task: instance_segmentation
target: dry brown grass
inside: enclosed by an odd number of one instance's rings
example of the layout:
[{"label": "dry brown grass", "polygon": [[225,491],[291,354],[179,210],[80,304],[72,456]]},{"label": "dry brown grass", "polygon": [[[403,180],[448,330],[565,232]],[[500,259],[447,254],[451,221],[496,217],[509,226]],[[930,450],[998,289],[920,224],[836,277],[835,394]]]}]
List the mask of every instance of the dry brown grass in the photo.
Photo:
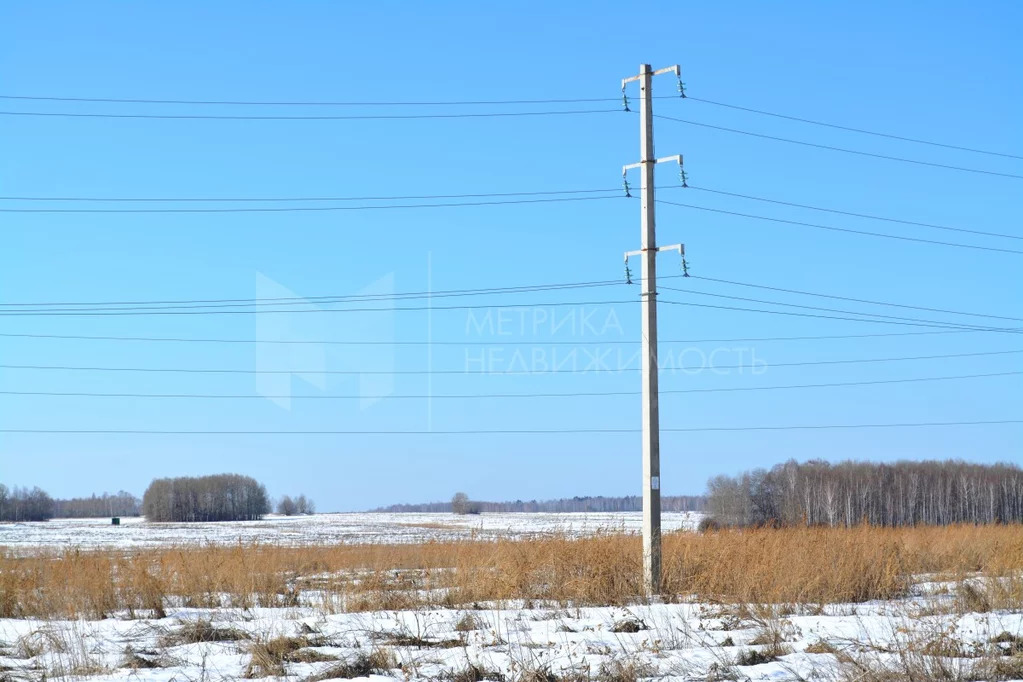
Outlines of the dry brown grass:
[{"label": "dry brown grass", "polygon": [[[200,546],[118,551],[44,551],[27,557],[0,553],[0,617],[106,617],[124,611],[131,617],[162,616],[164,607],[176,604],[197,607],[282,607],[313,604],[328,612],[412,608],[426,604],[466,608],[485,602],[512,599],[580,605],[622,605],[635,601],[640,590],[640,540],[632,535],[607,534],[581,539],[555,537],[521,540],[430,542],[421,544],[288,547],[265,545]],[[1023,525],[888,529],[865,527],[850,529],[796,528],[670,534],[664,538],[664,594],[676,599],[693,595],[703,600],[744,603],[817,604],[887,599],[905,594],[912,574],[936,573],[961,582],[972,575],[1011,576],[983,594],[991,609],[1023,604]],[[976,601],[976,593],[963,598]]]}]

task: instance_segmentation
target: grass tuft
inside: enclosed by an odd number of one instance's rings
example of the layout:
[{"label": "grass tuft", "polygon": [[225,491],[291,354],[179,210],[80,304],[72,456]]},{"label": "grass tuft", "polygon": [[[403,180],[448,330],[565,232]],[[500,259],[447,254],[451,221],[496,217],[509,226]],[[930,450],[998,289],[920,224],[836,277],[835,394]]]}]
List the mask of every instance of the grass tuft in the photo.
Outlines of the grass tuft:
[{"label": "grass tuft", "polygon": [[179,629],[170,632],[160,639],[160,645],[165,648],[187,644],[219,642],[228,642],[252,639],[249,634],[241,630],[235,628],[215,626],[211,620],[201,618],[196,620],[185,621]]}]

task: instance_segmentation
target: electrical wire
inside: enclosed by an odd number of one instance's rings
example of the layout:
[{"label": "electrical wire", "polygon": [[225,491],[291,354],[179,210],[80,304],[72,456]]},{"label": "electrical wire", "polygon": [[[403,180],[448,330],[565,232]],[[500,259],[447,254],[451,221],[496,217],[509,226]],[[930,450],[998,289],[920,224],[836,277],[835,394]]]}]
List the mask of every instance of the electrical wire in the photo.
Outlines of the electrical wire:
[{"label": "electrical wire", "polygon": [[691,279],[738,286],[795,294],[882,306],[893,307],[949,314],[1015,321],[1023,322],[1023,318],[935,308],[856,298],[818,293],[750,283],[693,275]]},{"label": "electrical wire", "polygon": [[[1005,333],[1020,333],[1020,328],[1003,328],[961,327],[943,323],[926,324],[922,323],[903,322],[892,320],[873,319],[858,317],[837,316],[761,309],[696,303],[690,302],[675,301],[659,298],[658,301],[665,304],[692,307],[779,315],[818,319],[824,319],[908,326],[977,331]],[[852,313],[851,314],[862,315],[867,313]]]},{"label": "electrical wire", "polygon": [[462,310],[549,307],[616,305],[634,303],[636,300],[605,300],[601,301],[578,301],[526,302],[510,304],[494,304],[435,306],[410,306],[375,308],[317,308],[283,309],[206,310],[180,309],[187,306],[147,307],[95,308],[57,308],[34,310],[0,311],[0,317],[30,317],[44,316],[67,317],[88,317],[174,315],[214,315],[265,314],[332,313],[361,313],[422,312],[427,311],[438,312]]},{"label": "electrical wire", "polygon": [[[302,309],[276,310],[221,310],[225,308],[259,308],[270,305],[304,305],[342,303],[360,303],[410,299],[529,293],[600,287],[622,286],[619,280],[598,280],[594,281],[472,289],[441,290],[433,292],[405,292],[393,294],[340,295],[300,297],[284,297],[255,300],[249,299],[212,299],[87,302],[8,303],[0,304],[0,315],[36,315],[78,313],[93,315],[122,313],[144,314],[162,312],[220,313],[267,312],[383,312],[398,310],[436,310],[525,307],[531,304],[497,304],[470,306],[409,306],[389,308]],[[828,308],[684,289],[662,285],[663,290],[743,301],[907,322],[919,323],[923,326],[984,331],[1011,331],[1005,329],[902,316]],[[872,304],[1016,321],[1023,321],[1019,318],[913,306],[772,287],[706,277],[692,277],[700,280]],[[539,306],[594,305],[627,303],[628,301],[604,302],[557,302],[534,304]],[[661,279],[679,279],[685,275],[666,275]]]},{"label": "electrical wire", "polygon": [[[425,200],[534,196],[541,196],[571,194],[586,194],[618,192],[620,196],[623,188],[619,188],[560,190],[503,192],[430,195],[366,196],[344,196],[272,197],[101,197],[94,196],[80,197],[24,196],[0,196],[0,200],[21,201],[97,202],[117,202],[130,203],[139,202],[182,203],[205,202],[239,203],[246,202],[323,202]],[[658,187],[659,190],[680,185]]]},{"label": "electrical wire", "polygon": [[305,212],[320,213],[324,212],[440,208],[537,204],[624,199],[620,189],[617,194],[609,196],[564,197],[529,199],[411,204],[393,204],[350,206],[310,206],[262,207],[190,208],[99,208],[93,209],[67,208],[0,208],[0,213],[90,214],[209,214],[232,213],[282,213]]},{"label": "electrical wire", "polygon": [[119,306],[146,306],[167,305],[172,306],[188,304],[249,305],[261,304],[270,305],[286,302],[297,304],[315,303],[354,302],[389,300],[403,300],[423,298],[527,293],[610,286],[621,286],[623,282],[619,280],[596,280],[592,281],[497,287],[406,292],[386,294],[324,295],[297,297],[271,297],[256,299],[196,299],[109,301],[75,302],[24,302],[0,303],[0,308],[7,306],[83,306],[96,307]]},{"label": "electrical wire", "polygon": [[[28,333],[11,333],[1,332],[0,338],[16,338],[130,342],[187,343],[333,345],[348,346],[377,345],[402,346],[492,346],[496,341],[374,340],[318,340],[201,338],[130,336],[42,334]],[[979,333],[989,331],[978,329],[955,329],[940,331],[890,332],[857,334],[819,335],[760,337],[681,339],[660,339],[658,344],[761,342],[807,341],[929,336],[936,335]],[[640,340],[608,339],[596,339],[583,344],[577,340],[569,341],[540,339],[527,341],[501,340],[499,345],[557,346],[561,345],[636,345]],[[1017,328],[995,331],[1022,332],[1023,328]]]},{"label": "electrical wire", "polygon": [[1023,156],[1012,154],[950,144],[879,132],[866,129],[836,124],[746,107],[687,95],[688,100],[741,111],[841,130],[908,142],[961,151],[965,151],[987,155],[1023,160]]},{"label": "electrical wire", "polygon": [[[640,391],[579,392],[471,394],[402,394],[368,395],[361,394],[333,395],[312,394],[304,395],[222,394],[170,393],[123,393],[27,391],[0,390],[0,395],[55,397],[138,398],[167,399],[290,399],[355,400],[426,399],[514,399],[630,396],[641,395]],[[722,393],[863,386],[944,381],[1023,375],[1023,371],[1002,372],[951,376],[926,377],[810,384],[740,387],[730,387],[659,390],[660,394]]]},{"label": "electrical wire", "polygon": [[791,202],[697,186],[687,185],[689,189],[720,195],[757,201],[847,216],[887,222],[950,231],[994,237],[1023,240],[1023,236],[1012,234],[1000,233],[948,226],[861,213]]},{"label": "electrical wire", "polygon": [[[374,106],[445,106],[567,104],[610,102],[621,102],[621,97],[605,98],[577,98],[490,100],[408,101],[263,101],[118,98],[0,95],[0,100],[91,103],[186,105],[253,106],[369,107]],[[686,95],[687,100],[736,110],[842,130],[897,140],[956,150],[1023,160],[1023,156],[919,139],[777,113]],[[653,99],[680,99],[679,95],[661,95]]]},{"label": "electrical wire", "polygon": [[[417,208],[502,205],[516,202],[474,202],[436,203],[440,200],[592,194],[615,194],[609,197],[595,197],[593,199],[622,198],[622,189],[618,188],[480,193],[427,195],[367,196],[324,196],[264,197],[170,197],[26,196],[0,196],[0,201],[117,203],[264,203],[384,201],[430,201],[434,203],[387,206],[381,208]],[[687,189],[719,195],[885,222],[993,237],[1023,240],[1023,236],[927,223],[798,203],[692,185]],[[0,212],[55,213],[146,213],[213,212],[217,213],[246,212],[251,209],[230,207],[214,209],[54,209],[48,208],[0,209]],[[344,210],[374,210],[374,206],[354,207],[299,207],[278,209],[279,212],[321,210],[331,211]],[[657,191],[683,189],[680,184],[656,186]],[[527,201],[523,203],[543,203]]]},{"label": "electrical wire", "polygon": [[129,114],[107,113],[10,111],[0,111],[1,116],[24,117],[88,118],[99,119],[159,119],[182,120],[231,120],[296,121],[301,120],[314,121],[337,120],[408,120],[431,119],[462,119],[485,118],[555,116],[601,114],[622,112],[621,108],[611,109],[573,110],[559,111],[555,110],[541,111],[434,114],[374,115],[232,115],[180,114],[145,114],[133,113]]},{"label": "electrical wire", "polygon": [[791,139],[709,124],[667,116],[655,114],[655,118],[711,129],[793,144],[868,157],[964,172],[1017,179],[1023,179],[1023,175],[925,161],[881,154]]},{"label": "electrical wire", "polygon": [[[527,429],[417,430],[220,430],[145,430],[85,429],[22,429],[0,429],[0,433],[39,434],[110,435],[118,434],[129,435],[392,435],[542,435],[565,434],[637,434],[641,429],[629,428],[588,428]],[[1023,420],[1015,419],[1001,420],[852,424],[715,427],[661,427],[660,432],[728,432],[853,429],[903,428],[1021,424]]]},{"label": "electrical wire", "polygon": [[658,199],[657,203],[696,210],[740,217],[838,232],[920,243],[1020,255],[1023,254],[1023,250],[1009,249],[997,247],[951,242],[868,231],[824,225],[738,212]]},{"label": "electrical wire", "polygon": [[[541,370],[475,371],[447,369],[435,370],[388,370],[272,369],[194,368],[168,368],[88,366],[0,364],[0,369],[58,371],[118,372],[212,374],[289,374],[366,375],[528,375],[631,372],[642,369],[637,367],[607,368],[603,367],[567,368],[558,368]],[[769,367],[784,367],[876,363],[1009,355],[1023,353],[1023,349],[1005,350],[919,356],[803,361],[770,363]],[[702,370],[706,367],[682,366],[678,367],[659,367],[660,372]],[[744,369],[747,365],[715,365],[713,369]],[[590,360],[600,361],[599,357]]]},{"label": "electrical wire", "polygon": [[[112,317],[168,315],[217,315],[262,314],[330,313],[439,312],[459,310],[490,309],[515,309],[551,307],[616,305],[631,304],[636,300],[567,301],[477,305],[443,306],[410,306],[379,308],[319,308],[258,310],[182,310],[158,308],[136,309],[120,308],[104,309],[100,312],[83,309],[62,309],[2,311],[0,317]],[[848,311],[848,315],[858,315],[862,317],[834,316],[684,302],[661,300],[668,304],[715,309],[776,314],[812,318],[944,329],[1009,333],[1018,333],[1018,329],[1013,328],[972,326],[940,321],[928,321],[912,322],[895,319],[875,319],[863,316],[881,316],[877,314]],[[771,305],[818,309],[810,306],[764,301]],[[740,298],[719,294],[678,290],[690,293],[734,299]]]},{"label": "electrical wire", "polygon": [[[140,98],[102,98],[0,95],[1,100],[76,102],[83,103],[113,103],[193,105],[271,106],[326,106],[330,107],[351,106],[447,106],[547,104],[573,103],[622,102],[621,96],[606,98],[515,99],[509,100],[391,101],[259,101],[213,100],[154,99]],[[680,99],[679,95],[662,95],[653,97],[657,99]]]},{"label": "electrical wire", "polygon": [[[838,313],[849,315],[856,315],[880,319],[863,321],[881,321],[894,320],[902,322],[914,322],[929,326],[943,326],[947,325],[957,329],[960,323],[946,323],[941,321],[901,316],[886,315],[878,313],[861,312],[782,302],[746,297],[735,296],[708,292],[695,291],[662,285],[660,289],[689,294],[772,305],[787,307]],[[987,331],[993,328],[971,325],[965,325],[969,328]]]}]

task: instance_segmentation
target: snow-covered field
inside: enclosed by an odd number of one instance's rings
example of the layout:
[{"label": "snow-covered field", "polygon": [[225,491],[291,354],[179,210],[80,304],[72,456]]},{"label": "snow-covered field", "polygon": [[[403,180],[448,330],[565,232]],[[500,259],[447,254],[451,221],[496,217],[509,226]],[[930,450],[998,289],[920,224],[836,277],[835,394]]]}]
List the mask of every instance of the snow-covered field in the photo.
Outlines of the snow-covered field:
[{"label": "snow-covered field", "polygon": [[[965,585],[921,575],[909,597],[857,604],[772,606],[691,603],[573,608],[515,602],[474,604],[471,610],[436,607],[345,613],[308,582],[290,608],[233,607],[193,608],[174,598],[163,613],[115,611],[102,620],[0,619],[0,682],[40,681],[49,679],[210,682],[248,678],[289,679],[297,682],[366,677],[378,682],[610,682],[726,680],[832,680],[836,682],[889,682],[905,680],[1023,680],[1023,613],[991,610],[971,614],[957,594]],[[604,531],[639,532],[639,513],[611,514],[490,514],[460,517],[447,514],[329,514],[306,517],[270,517],[260,522],[201,524],[153,524],[127,518],[116,528],[107,519],[0,525],[0,551],[23,555],[41,548],[141,548],[198,543],[266,542],[283,545],[406,542],[468,538],[525,537],[554,533],[578,536]],[[696,514],[665,514],[665,530],[692,529],[701,518]],[[4,606],[4,576],[0,573],[0,613]],[[883,666],[903,674],[878,673]]]},{"label": "snow-covered field", "polygon": [[161,620],[132,620],[116,617],[101,621],[51,622],[0,620],[0,680],[63,678],[160,681],[234,680],[251,676],[305,681],[358,677],[397,680],[548,682],[634,682],[638,679],[683,680],[855,680],[862,669],[879,665],[910,666],[925,652],[936,657],[927,672],[911,677],[873,677],[863,673],[862,679],[907,680],[1012,679],[1011,670],[1023,670],[1013,648],[1022,646],[1023,616],[1019,612],[913,617],[926,603],[911,600],[809,609],[805,615],[754,615],[737,608],[690,604],[637,606],[628,608],[524,609],[516,605],[470,611],[434,610],[325,614],[306,609],[175,609]]},{"label": "snow-covered field", "polygon": [[[272,515],[260,521],[207,523],[149,523],[141,518],[122,518],[120,527],[111,525],[110,519],[57,519],[42,523],[0,524],[0,545],[14,551],[44,547],[62,548],[145,547],[199,543],[233,544],[240,542],[257,542],[290,545],[308,545],[346,543],[415,543],[430,540],[447,540],[502,536],[518,538],[548,533],[562,533],[573,536],[605,531],[640,532],[643,515],[638,512],[617,513],[501,513],[459,516],[450,514],[349,513],[288,517]],[[665,513],[661,519],[664,532],[695,528],[701,515],[693,513]]]}]

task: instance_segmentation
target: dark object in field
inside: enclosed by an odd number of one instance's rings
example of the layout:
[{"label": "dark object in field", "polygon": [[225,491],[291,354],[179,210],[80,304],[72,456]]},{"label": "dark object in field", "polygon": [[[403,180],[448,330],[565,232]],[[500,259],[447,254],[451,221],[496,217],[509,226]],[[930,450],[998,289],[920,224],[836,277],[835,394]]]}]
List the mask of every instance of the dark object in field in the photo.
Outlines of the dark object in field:
[{"label": "dark object in field", "polygon": [[635,619],[628,619],[614,624],[612,628],[612,632],[617,633],[636,633],[648,629],[646,625],[642,621]]}]

